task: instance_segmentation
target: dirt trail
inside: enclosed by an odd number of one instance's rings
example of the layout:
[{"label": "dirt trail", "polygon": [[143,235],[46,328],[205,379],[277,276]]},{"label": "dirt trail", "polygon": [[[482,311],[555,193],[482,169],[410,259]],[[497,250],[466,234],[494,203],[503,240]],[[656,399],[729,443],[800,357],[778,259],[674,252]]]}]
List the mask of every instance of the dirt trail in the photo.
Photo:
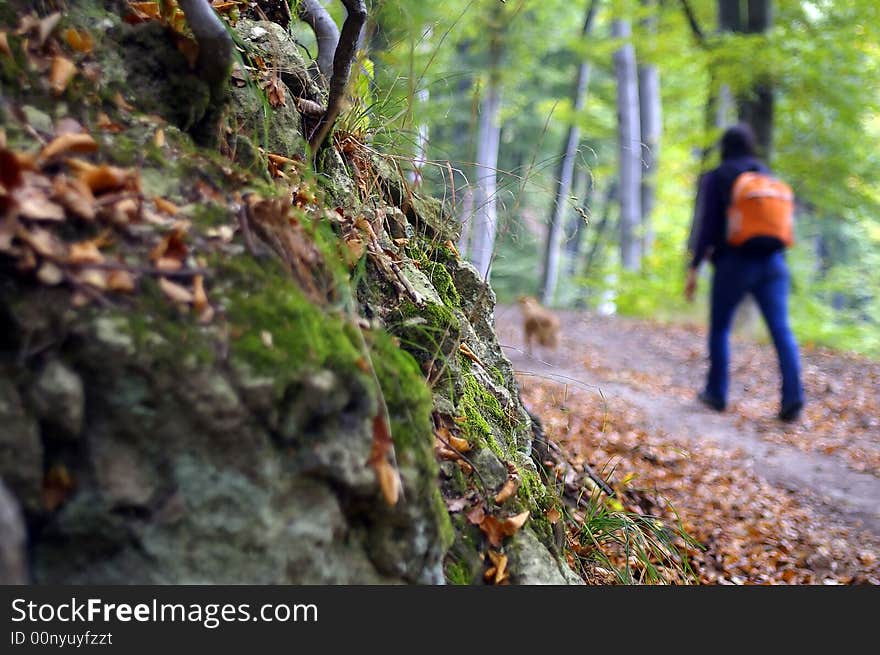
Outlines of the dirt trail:
[{"label": "dirt trail", "polygon": [[[880,455],[880,419],[870,405],[856,403],[842,370],[856,368],[854,385],[876,395],[880,364],[823,353],[804,352],[805,385],[810,403],[799,425],[789,426],[774,419],[778,394],[777,371],[772,347],[738,339],[733,343],[730,406],[723,415],[708,410],[696,401],[695,392],[702,384],[706,369],[704,358],[705,332],[698,328],[661,326],[645,322],[573,312],[558,312],[563,327],[560,348],[554,352],[536,348],[532,357],[524,352],[519,308],[500,305],[496,311],[496,328],[506,353],[521,376],[534,375],[604,396],[611,412],[618,403],[635,407],[648,417],[646,427],[689,442],[692,449],[710,440],[752,472],[776,486],[796,491],[806,503],[820,507],[842,522],[880,537],[880,478],[875,464]],[[852,417],[856,406],[865,411]]]}]

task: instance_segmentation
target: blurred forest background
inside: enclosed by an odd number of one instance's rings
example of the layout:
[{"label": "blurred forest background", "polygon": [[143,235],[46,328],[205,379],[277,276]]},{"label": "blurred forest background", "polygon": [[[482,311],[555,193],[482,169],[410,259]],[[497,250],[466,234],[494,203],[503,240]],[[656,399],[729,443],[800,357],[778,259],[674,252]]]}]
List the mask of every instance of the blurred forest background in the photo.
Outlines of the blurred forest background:
[{"label": "blurred forest background", "polygon": [[[797,243],[788,256],[793,270],[792,318],[800,341],[880,356],[880,188],[880,122],[878,89],[880,6],[873,0],[579,0],[445,0],[441,2],[374,1],[368,8],[369,20],[361,45],[357,100],[339,128],[380,150],[398,155],[412,182],[447,203],[465,226],[459,249],[491,280],[501,303],[532,293],[553,307],[576,307],[676,321],[703,321],[705,305],[687,306],[682,293],[697,182],[700,174],[718,162],[714,145],[723,128],[738,121],[750,122],[758,134],[763,158],[798,194]],[[298,38],[310,48],[315,40],[307,26],[298,24]],[[340,3],[327,3],[338,20],[344,16]]]}]

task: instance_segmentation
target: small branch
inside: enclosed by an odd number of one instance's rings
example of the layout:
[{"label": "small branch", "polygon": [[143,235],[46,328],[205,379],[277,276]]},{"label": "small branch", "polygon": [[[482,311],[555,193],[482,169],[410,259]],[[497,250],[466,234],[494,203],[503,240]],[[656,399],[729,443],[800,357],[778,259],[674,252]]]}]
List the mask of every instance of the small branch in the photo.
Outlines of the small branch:
[{"label": "small branch", "polygon": [[361,31],[366,20],[366,8],[363,0],[341,0],[345,6],[348,14],[343,26],[333,60],[333,73],[330,82],[327,110],[312,133],[309,139],[309,147],[314,157],[317,153],[331,129],[341,110],[343,98],[348,84],[350,73]]},{"label": "small branch", "polygon": [[199,47],[198,69],[200,73],[210,85],[213,98],[221,97],[225,91],[232,64],[233,42],[225,26],[207,0],[178,0],[178,4],[183,11]]},{"label": "small branch", "polygon": [[697,21],[696,16],[688,0],[680,0],[680,3],[687,19],[692,32],[699,46],[705,48],[707,45],[705,34]]},{"label": "small branch", "polygon": [[316,38],[318,50],[317,62],[319,70],[326,80],[330,80],[333,73],[334,52],[336,51],[340,37],[340,31],[324,6],[317,0],[301,0],[297,8],[298,17],[309,25],[314,33]]}]

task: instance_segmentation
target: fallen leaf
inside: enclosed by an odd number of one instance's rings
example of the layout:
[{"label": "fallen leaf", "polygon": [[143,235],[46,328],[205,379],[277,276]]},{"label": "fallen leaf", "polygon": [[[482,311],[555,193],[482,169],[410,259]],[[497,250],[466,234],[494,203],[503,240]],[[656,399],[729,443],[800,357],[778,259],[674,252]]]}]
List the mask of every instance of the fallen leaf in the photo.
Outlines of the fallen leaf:
[{"label": "fallen leaf", "polygon": [[184,287],[163,277],[159,279],[159,286],[163,293],[172,301],[184,304],[191,304],[194,300],[194,296],[191,291]]},{"label": "fallen leaf", "polygon": [[8,57],[13,57],[12,52],[8,43],[8,39],[7,35],[5,31],[0,31],[0,52],[1,52]]},{"label": "fallen leaf", "polygon": [[555,525],[561,519],[561,514],[558,509],[554,506],[549,509],[546,513],[546,517],[551,524]]},{"label": "fallen leaf", "polygon": [[93,239],[73,243],[69,245],[68,255],[66,259],[67,263],[75,265],[102,263],[106,260]]},{"label": "fallen leaf", "polygon": [[22,217],[35,221],[51,221],[55,222],[64,221],[66,216],[62,206],[53,202],[41,192],[31,188],[26,188],[17,192],[15,196],[18,207],[18,214]]},{"label": "fallen leaf", "polygon": [[176,262],[178,268],[182,265],[188,254],[189,250],[184,240],[186,232],[182,225],[178,223],[168,232],[152,250],[149,255],[149,259],[162,269],[158,262],[164,261],[167,267],[168,261]]},{"label": "fallen leaf", "polygon": [[53,181],[53,191],[52,198],[72,214],[87,221],[92,221],[95,217],[95,199],[89,187],[79,179],[69,179],[62,175],[58,175]]},{"label": "fallen leaf", "polygon": [[266,83],[265,87],[267,90],[267,96],[269,103],[272,107],[276,107],[286,106],[286,96],[284,88],[277,77],[274,77]]},{"label": "fallen leaf", "polygon": [[4,148],[0,150],[0,182],[7,191],[11,191],[22,183],[22,171],[23,167],[19,158],[11,151]]},{"label": "fallen leaf", "polygon": [[448,439],[449,444],[456,450],[462,453],[469,452],[472,448],[472,444],[465,439],[451,434],[449,434]]},{"label": "fallen leaf", "polygon": [[398,502],[401,485],[399,473],[384,457],[372,465],[376,473],[381,491],[388,505],[393,506]]},{"label": "fallen leaf", "polygon": [[131,171],[104,164],[81,171],[79,178],[90,188],[93,193],[99,193],[107,191],[120,189],[126,186],[132,178]]},{"label": "fallen leaf", "polygon": [[37,277],[44,285],[53,286],[60,284],[64,278],[64,273],[55,263],[46,261],[41,264],[37,272]]},{"label": "fallen leaf", "polygon": [[519,486],[520,481],[518,477],[509,477],[500,491],[495,495],[494,499],[496,503],[501,504],[513,496],[516,492]]},{"label": "fallen leaf", "polygon": [[81,133],[68,133],[55,138],[42,149],[37,160],[40,165],[48,161],[61,154],[69,152],[95,152],[98,148],[98,144],[89,134]]},{"label": "fallen leaf", "polygon": [[50,512],[58,508],[69,496],[75,488],[75,482],[72,476],[64,464],[54,464],[46,473],[43,480],[42,491],[42,498],[43,506]]},{"label": "fallen leaf", "polygon": [[61,12],[54,12],[39,21],[38,38],[38,45],[42,48],[48,38],[54,30],[60,21],[61,17]]},{"label": "fallen leaf", "polygon": [[107,277],[107,290],[120,293],[132,293],[135,289],[135,281],[134,277],[129,271],[123,270],[111,270]]},{"label": "fallen leaf", "polygon": [[61,56],[57,56],[53,58],[49,76],[50,87],[52,91],[56,96],[60,96],[64,92],[76,73],[76,65],[70,60]]},{"label": "fallen leaf", "polygon": [[486,517],[485,510],[483,505],[478,505],[466,514],[466,517],[469,522],[474,525],[480,525]]},{"label": "fallen leaf", "polygon": [[139,215],[140,205],[134,198],[123,198],[112,205],[110,216],[112,222],[118,225],[126,225],[137,220]]},{"label": "fallen leaf", "polygon": [[63,257],[65,252],[65,247],[62,241],[56,237],[53,233],[48,230],[36,227],[33,227],[29,229],[19,228],[16,236],[28,245],[38,254],[44,257],[59,259]]},{"label": "fallen leaf", "polygon": [[508,557],[504,554],[490,549],[488,552],[489,558],[493,565],[491,568],[493,572],[489,579],[494,584],[501,584],[509,578],[508,567]]},{"label": "fallen leaf", "polygon": [[94,47],[94,42],[90,34],[83,30],[78,30],[72,27],[66,29],[63,33],[63,37],[66,43],[75,51],[84,54],[88,54],[92,52]]},{"label": "fallen leaf", "polygon": [[194,295],[193,305],[194,309],[201,315],[209,308],[209,301],[204,288],[204,277],[201,275],[196,275],[193,279],[193,297]]},{"label": "fallen leaf", "polygon": [[129,112],[134,111],[135,107],[128,103],[123,96],[121,92],[117,91],[113,98],[114,104],[121,110],[127,111]]},{"label": "fallen leaf", "polygon": [[96,269],[84,269],[74,274],[75,279],[82,284],[90,286],[100,290],[104,290],[108,288],[108,279],[109,277],[107,271]]},{"label": "fallen leaf", "polygon": [[96,123],[98,128],[104,132],[119,133],[125,130],[125,126],[112,120],[109,115],[104,112],[99,112]]},{"label": "fallen leaf", "polygon": [[153,199],[157,209],[162,212],[167,214],[171,216],[175,216],[179,212],[179,208],[175,204],[168,200],[157,196]]},{"label": "fallen leaf", "polygon": [[529,510],[522,513],[505,519],[499,519],[493,516],[487,516],[480,522],[479,527],[486,535],[492,545],[496,547],[500,546],[505,536],[512,536],[521,529],[530,514]]}]

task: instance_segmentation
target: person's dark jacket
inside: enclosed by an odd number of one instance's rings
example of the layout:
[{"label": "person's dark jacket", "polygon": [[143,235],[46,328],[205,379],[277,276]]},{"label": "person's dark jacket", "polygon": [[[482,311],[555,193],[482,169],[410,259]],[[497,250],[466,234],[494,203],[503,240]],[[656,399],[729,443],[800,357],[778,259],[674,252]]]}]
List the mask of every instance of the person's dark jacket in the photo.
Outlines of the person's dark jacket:
[{"label": "person's dark jacket", "polygon": [[698,196],[700,205],[698,211],[701,216],[698,234],[690,266],[696,268],[709,255],[712,262],[717,261],[718,257],[733,247],[726,243],[727,221],[727,209],[730,203],[733,184],[737,176],[746,171],[770,172],[766,166],[755,157],[747,155],[727,159],[701,179]]}]

